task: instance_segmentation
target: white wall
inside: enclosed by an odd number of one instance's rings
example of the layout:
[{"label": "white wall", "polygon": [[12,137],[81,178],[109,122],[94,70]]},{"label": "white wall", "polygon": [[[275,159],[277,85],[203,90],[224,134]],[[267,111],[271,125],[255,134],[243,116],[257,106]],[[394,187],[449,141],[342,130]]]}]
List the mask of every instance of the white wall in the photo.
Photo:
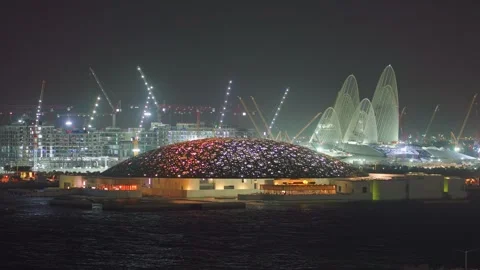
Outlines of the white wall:
[{"label": "white wall", "polygon": [[408,195],[410,199],[439,199],[443,197],[443,191],[444,177],[440,175],[406,175],[406,180],[408,184],[408,190],[409,194]]},{"label": "white wall", "polygon": [[446,181],[448,181],[448,194],[454,199],[462,199],[467,197],[467,194],[465,190],[465,179],[457,177],[446,177]]},{"label": "white wall", "polygon": [[344,180],[337,180],[339,181],[335,181],[336,188],[336,192],[340,194],[351,194],[353,191],[353,186],[352,181]]},{"label": "white wall", "polygon": [[[376,184],[372,181],[371,185],[375,184],[377,185],[378,193],[378,199],[381,200],[403,200],[407,199],[406,188],[406,181],[403,179],[397,179],[395,180],[375,180]],[[369,187],[373,190],[373,186]]]}]

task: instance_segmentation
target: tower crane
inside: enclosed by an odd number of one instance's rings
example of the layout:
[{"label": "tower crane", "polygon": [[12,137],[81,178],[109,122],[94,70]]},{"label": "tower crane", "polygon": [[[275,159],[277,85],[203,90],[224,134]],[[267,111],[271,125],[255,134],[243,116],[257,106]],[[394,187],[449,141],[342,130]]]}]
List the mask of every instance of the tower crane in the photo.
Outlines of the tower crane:
[{"label": "tower crane", "polygon": [[91,115],[87,115],[88,117],[87,127],[90,128],[92,128],[92,122],[95,118],[96,115],[98,115],[97,112],[99,104],[100,99],[101,101],[101,97],[102,96],[98,95],[95,100],[93,110],[92,108],[92,113]]},{"label": "tower crane", "polygon": [[[146,104],[146,106],[144,107],[148,108],[149,100],[150,98],[154,104],[157,108],[157,113],[158,121],[161,122],[161,108],[154,95],[152,91],[153,90],[153,86],[152,86],[148,83],[145,75],[142,70],[140,66],[137,66],[137,69],[146,87],[146,89],[148,93]],[[140,127],[142,127],[144,117],[145,117],[146,110],[144,110],[144,115],[142,115],[142,118]]]},{"label": "tower crane", "polygon": [[424,136],[424,142],[426,142],[428,133],[432,123],[439,109],[439,105],[436,105],[436,106],[429,122],[426,129]]},{"label": "tower crane", "polygon": [[289,91],[289,88],[286,88],[286,89],[283,96],[282,95],[282,100],[280,102],[279,106],[278,106],[273,118],[270,124],[269,129],[272,130],[274,123],[275,125],[276,118],[277,118],[283,104]]},{"label": "tower crane", "polygon": [[222,129],[221,128],[223,124],[224,115],[225,115],[228,102],[228,98],[230,94],[231,87],[233,82],[231,79],[228,84],[225,96],[224,104],[223,102],[221,113],[220,116],[220,120],[218,125],[218,129]]},{"label": "tower crane", "polygon": [[406,105],[402,110],[399,117],[399,121],[400,129],[401,137],[403,137],[403,133],[404,133],[403,129],[404,123],[403,124],[404,115],[406,115]]},{"label": "tower crane", "polygon": [[108,103],[112,110],[112,127],[115,128],[116,126],[116,114],[120,112],[121,110],[121,102],[120,100],[117,106],[118,107],[115,107],[110,99],[107,94],[97,76],[92,68],[91,67],[89,68],[91,73],[95,79],[97,84],[104,95]]},{"label": "tower crane", "polygon": [[33,136],[34,144],[33,142],[34,147],[33,156],[33,169],[36,170],[38,166],[38,148],[40,144],[41,146],[41,128],[39,127],[40,123],[40,119],[42,106],[44,92],[46,84],[46,80],[43,80],[42,83],[40,95],[37,108]]},{"label": "tower crane", "polygon": [[452,139],[455,144],[457,140],[457,139],[453,132],[451,130],[450,134],[451,138]]},{"label": "tower crane", "polygon": [[282,133],[280,130],[279,132],[275,138],[275,141],[279,141],[283,138],[281,138]]},{"label": "tower crane", "polygon": [[293,143],[299,135],[300,136],[304,131],[304,130],[308,128],[315,120],[316,119],[323,113],[321,112],[320,112],[312,118],[307,124],[307,125],[302,128],[291,140],[290,143]]},{"label": "tower crane", "polygon": [[285,137],[284,136],[284,141],[288,142],[293,141],[290,137],[287,131],[284,131]]},{"label": "tower crane", "polygon": [[251,114],[246,105],[241,97],[238,97],[248,116],[255,128],[260,137],[262,137],[262,135],[258,127]]},{"label": "tower crane", "polygon": [[406,108],[408,107],[404,106],[406,107],[403,107],[399,117],[400,122],[402,119],[403,121],[403,116],[406,115]]},{"label": "tower crane", "polygon": [[253,96],[251,96],[252,101],[265,127],[268,137],[273,140],[274,138],[268,125],[267,124],[262,112],[261,111]]},{"label": "tower crane", "polygon": [[461,138],[463,134],[466,124],[471,113],[471,111],[477,97],[478,93],[476,93],[473,97],[466,116],[464,120],[461,128],[457,136],[456,137],[455,146],[455,150],[458,151],[460,150],[458,145]]}]

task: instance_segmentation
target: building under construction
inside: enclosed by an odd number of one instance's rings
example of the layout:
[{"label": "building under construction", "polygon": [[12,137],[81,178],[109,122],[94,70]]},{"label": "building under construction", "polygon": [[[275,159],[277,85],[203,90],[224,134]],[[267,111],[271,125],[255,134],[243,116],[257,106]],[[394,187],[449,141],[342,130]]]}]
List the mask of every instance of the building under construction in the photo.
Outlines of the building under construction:
[{"label": "building under construction", "polygon": [[117,128],[107,128],[103,130],[71,130],[49,126],[38,126],[38,132],[34,132],[36,126],[19,123],[12,125],[0,126],[0,164],[14,166],[31,166],[37,170],[80,170],[93,171],[102,170],[130,157],[136,154],[148,151],[162,146],[179,142],[212,137],[252,137],[252,131],[240,131],[236,129],[228,128],[217,130],[194,124],[179,124],[173,126],[157,123],[152,123],[151,128],[147,130],[136,128],[123,129]]},{"label": "building under construction", "polygon": [[[36,112],[30,112],[36,106],[16,106],[10,107],[3,120],[7,120],[7,125],[0,126],[0,166],[30,166],[33,170],[48,171],[56,170],[65,171],[101,171],[132,156],[169,144],[213,137],[223,137],[244,138],[257,137],[280,141],[295,142],[303,132],[320,114],[316,116],[298,133],[291,139],[285,130],[280,131],[274,124],[290,89],[286,89],[269,125],[253,97],[254,110],[250,111],[243,99],[239,98],[241,104],[235,104],[229,99],[233,86],[233,81],[229,80],[226,88],[225,97],[220,107],[180,105],[161,103],[155,95],[155,91],[141,67],[137,66],[140,81],[145,89],[145,104],[128,106],[122,111],[121,100],[112,100],[92,67],[89,70],[98,88],[88,113],[72,106],[58,108],[44,105],[44,93],[46,82],[43,80]],[[14,110],[21,110],[21,117],[17,118]],[[274,137],[272,130],[274,125],[278,131]],[[109,119],[108,123],[102,123],[106,115]],[[106,100],[106,106],[102,106],[102,99]],[[124,127],[136,126],[136,128],[119,128]],[[254,129],[246,129],[253,124]],[[261,120],[262,125],[256,125]]]}]

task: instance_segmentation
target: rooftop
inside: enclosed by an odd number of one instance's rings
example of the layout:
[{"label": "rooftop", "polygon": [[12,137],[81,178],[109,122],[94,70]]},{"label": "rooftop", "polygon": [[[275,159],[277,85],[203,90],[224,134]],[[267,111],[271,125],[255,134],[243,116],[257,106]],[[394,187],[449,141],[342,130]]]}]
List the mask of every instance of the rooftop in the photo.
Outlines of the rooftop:
[{"label": "rooftop", "polygon": [[162,147],[139,155],[114,166],[103,172],[101,176],[112,177],[147,177],[170,178],[317,178],[346,177],[354,175],[356,171],[345,163],[304,147],[282,142],[262,139],[216,138],[211,138],[179,143]]}]

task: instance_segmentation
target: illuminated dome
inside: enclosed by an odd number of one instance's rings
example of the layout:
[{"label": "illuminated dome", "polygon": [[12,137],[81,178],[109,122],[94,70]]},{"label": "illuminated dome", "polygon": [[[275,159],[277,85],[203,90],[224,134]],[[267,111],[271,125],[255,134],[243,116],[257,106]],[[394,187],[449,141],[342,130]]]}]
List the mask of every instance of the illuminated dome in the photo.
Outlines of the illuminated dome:
[{"label": "illuminated dome", "polygon": [[307,148],[287,143],[261,139],[213,138],[191,141],[165,146],[136,156],[114,166],[103,172],[101,176],[112,177],[126,177],[191,178],[315,178],[346,177],[354,174],[354,169],[342,162],[316,152]]}]

